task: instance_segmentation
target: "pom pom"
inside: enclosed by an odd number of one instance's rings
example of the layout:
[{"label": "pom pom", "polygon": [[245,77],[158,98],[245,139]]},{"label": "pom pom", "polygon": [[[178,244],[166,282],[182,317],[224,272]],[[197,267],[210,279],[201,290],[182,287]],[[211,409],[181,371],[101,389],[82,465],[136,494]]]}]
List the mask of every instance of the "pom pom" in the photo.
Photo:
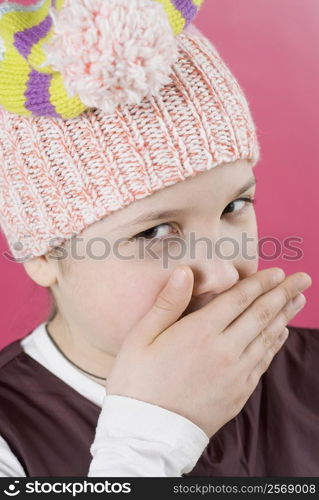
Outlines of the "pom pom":
[{"label": "pom pom", "polygon": [[4,58],[5,52],[5,48],[3,39],[2,39],[0,35],[0,63]]},{"label": "pom pom", "polygon": [[106,113],[113,113],[117,105],[130,104],[138,104],[146,96],[156,95],[162,86],[170,82],[171,68],[178,56],[177,43],[163,6],[158,2],[151,0],[65,0],[64,6],[60,11],[50,10],[54,25],[54,35],[44,48],[47,58],[46,63],[51,64],[54,69],[62,74],[65,87],[70,97],[78,96],[86,106],[99,108]]}]

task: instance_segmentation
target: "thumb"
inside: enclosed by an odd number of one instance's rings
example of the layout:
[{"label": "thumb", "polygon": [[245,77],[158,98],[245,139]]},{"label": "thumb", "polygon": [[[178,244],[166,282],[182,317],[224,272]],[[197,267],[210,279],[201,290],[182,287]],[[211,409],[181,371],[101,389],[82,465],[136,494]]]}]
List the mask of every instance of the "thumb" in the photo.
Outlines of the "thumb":
[{"label": "thumb", "polygon": [[129,336],[130,338],[142,343],[143,345],[150,344],[156,339],[156,337],[170,326],[179,318],[186,308],[192,295],[194,277],[192,271],[189,266],[181,265],[176,268],[170,276],[166,284],[157,297],[152,307],[136,326]]}]

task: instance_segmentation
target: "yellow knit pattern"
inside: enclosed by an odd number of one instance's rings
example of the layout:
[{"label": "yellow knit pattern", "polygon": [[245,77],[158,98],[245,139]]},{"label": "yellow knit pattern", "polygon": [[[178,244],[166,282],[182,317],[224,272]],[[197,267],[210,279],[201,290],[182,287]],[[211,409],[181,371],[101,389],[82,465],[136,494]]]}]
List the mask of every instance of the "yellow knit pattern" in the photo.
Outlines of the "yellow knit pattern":
[{"label": "yellow knit pattern", "polygon": [[[44,44],[48,44],[54,33],[54,28],[50,16],[49,10],[52,6],[52,0],[39,0],[33,10],[17,10],[13,7],[8,11],[2,11],[0,6],[0,34],[4,47],[4,56],[0,61],[0,106],[8,111],[22,116],[37,115],[60,117],[66,119],[77,116],[87,109],[78,97],[69,97],[65,88],[62,75],[53,69],[50,65],[46,64],[46,55],[43,49]],[[166,13],[173,32],[175,36],[179,34],[185,29],[186,21],[181,11],[175,7],[173,0],[149,0],[161,3]],[[201,6],[204,0],[185,0],[183,6],[197,11]],[[59,10],[63,8],[64,0],[56,0],[55,9]],[[31,28],[35,29],[31,38]],[[36,41],[34,41],[34,32],[36,32]]]}]

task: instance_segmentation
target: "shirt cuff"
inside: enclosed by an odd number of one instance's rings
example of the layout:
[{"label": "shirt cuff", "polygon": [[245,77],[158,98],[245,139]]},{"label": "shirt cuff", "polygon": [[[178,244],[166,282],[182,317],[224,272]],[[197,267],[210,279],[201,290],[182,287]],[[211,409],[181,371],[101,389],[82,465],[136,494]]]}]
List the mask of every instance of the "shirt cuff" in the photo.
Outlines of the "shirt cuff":
[{"label": "shirt cuff", "polygon": [[105,475],[110,473],[114,476],[156,476],[177,477],[192,470],[209,442],[209,438],[203,430],[188,419],[176,413],[153,404],[124,396],[106,394],[103,403],[96,430],[95,438],[90,450],[93,457],[90,467],[90,475]]}]

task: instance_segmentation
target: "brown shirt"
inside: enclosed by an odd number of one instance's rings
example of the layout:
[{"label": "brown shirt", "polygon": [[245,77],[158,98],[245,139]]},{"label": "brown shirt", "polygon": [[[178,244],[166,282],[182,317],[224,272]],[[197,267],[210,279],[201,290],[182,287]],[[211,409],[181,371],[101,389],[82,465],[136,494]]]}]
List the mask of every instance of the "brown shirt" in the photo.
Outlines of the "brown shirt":
[{"label": "brown shirt", "polygon": [[[213,436],[193,470],[183,476],[319,476],[319,371],[317,367],[319,356],[319,329],[315,329],[289,326],[290,335],[284,346],[275,357],[266,373],[262,376],[255,390],[239,414],[225,425]],[[91,460],[90,447],[93,441],[96,427],[101,408],[88,400],[24,352],[19,339],[0,351],[0,435],[5,439],[25,470],[26,476],[73,476],[86,477]]]}]

